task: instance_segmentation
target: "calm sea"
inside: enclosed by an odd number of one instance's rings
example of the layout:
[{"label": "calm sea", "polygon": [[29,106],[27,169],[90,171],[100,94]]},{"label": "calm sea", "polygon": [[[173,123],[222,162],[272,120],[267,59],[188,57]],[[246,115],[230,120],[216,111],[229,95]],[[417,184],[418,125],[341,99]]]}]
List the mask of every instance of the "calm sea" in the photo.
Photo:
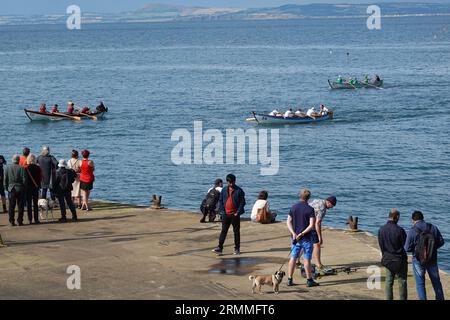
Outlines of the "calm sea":
[{"label": "calm sea", "polygon": [[[84,25],[81,31],[67,31],[64,26],[0,26],[0,153],[9,158],[27,145],[36,153],[42,144],[49,144],[57,158],[68,158],[72,148],[90,149],[97,168],[93,197],[138,204],[148,204],[151,194],[161,194],[167,207],[197,210],[206,190],[216,178],[233,171],[247,194],[248,212],[259,190],[268,189],[271,206],[283,216],[297,199],[298,189],[308,186],[315,197],[338,196],[338,206],[327,215],[326,225],[344,228],[347,215],[359,216],[361,228],[374,233],[385,221],[388,210],[395,206],[402,212],[401,225],[409,229],[411,211],[421,209],[427,220],[437,224],[450,243],[450,21],[447,17],[383,19],[382,31],[368,31],[365,19],[333,20],[271,21]],[[186,128],[192,132],[194,120],[203,121],[204,129],[249,128],[255,125],[243,122],[252,110],[269,112],[272,108],[323,103],[335,109],[335,121],[323,124],[280,127],[280,170],[276,176],[260,176],[258,165],[193,165],[175,166],[171,160],[171,151],[175,144],[170,138],[174,129]],[[65,107],[69,99],[80,105],[94,105],[101,99],[111,108],[106,121],[29,123],[22,108],[37,107],[42,102],[57,103]],[[385,90],[329,91],[327,81],[329,77],[370,74],[379,73],[386,81]],[[442,266],[450,271],[449,244],[441,252]]]}]

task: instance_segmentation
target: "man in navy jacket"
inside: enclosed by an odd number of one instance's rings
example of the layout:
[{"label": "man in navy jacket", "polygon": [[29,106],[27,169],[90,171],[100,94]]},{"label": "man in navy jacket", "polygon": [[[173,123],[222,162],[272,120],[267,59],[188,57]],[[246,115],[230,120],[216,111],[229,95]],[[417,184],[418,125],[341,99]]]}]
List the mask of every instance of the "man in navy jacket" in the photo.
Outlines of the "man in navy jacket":
[{"label": "man in navy jacket", "polygon": [[222,217],[222,229],[220,234],[218,247],[212,251],[221,256],[223,250],[223,246],[230,226],[231,224],[233,227],[235,248],[234,253],[236,255],[240,254],[240,216],[244,213],[245,201],[245,194],[243,190],[235,184],[236,178],[232,173],[226,176],[227,185],[228,186],[222,189],[219,199],[219,211]]}]

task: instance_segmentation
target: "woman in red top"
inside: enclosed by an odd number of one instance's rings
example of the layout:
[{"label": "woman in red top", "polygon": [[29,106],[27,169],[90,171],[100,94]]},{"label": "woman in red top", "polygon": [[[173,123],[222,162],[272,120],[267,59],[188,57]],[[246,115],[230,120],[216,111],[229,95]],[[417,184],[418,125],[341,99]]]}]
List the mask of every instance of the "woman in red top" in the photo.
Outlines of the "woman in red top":
[{"label": "woman in red top", "polygon": [[80,179],[80,189],[82,190],[83,202],[81,210],[85,210],[89,211],[93,210],[89,206],[89,199],[90,193],[93,188],[93,183],[95,180],[94,173],[95,167],[93,161],[89,160],[90,152],[87,150],[83,150],[81,153],[83,160],[81,161],[80,172],[81,170]]}]

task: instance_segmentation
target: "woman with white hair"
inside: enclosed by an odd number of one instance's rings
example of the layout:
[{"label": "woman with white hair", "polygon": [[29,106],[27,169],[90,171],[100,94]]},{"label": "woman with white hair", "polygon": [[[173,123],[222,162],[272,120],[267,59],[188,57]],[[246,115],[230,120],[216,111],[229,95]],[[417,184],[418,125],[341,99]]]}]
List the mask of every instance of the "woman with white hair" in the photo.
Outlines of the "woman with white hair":
[{"label": "woman with white hair", "polygon": [[47,199],[47,192],[50,188],[51,200],[57,200],[53,192],[53,184],[56,178],[56,170],[58,162],[54,156],[50,155],[50,150],[48,146],[43,146],[42,148],[41,155],[37,159],[37,163],[40,167],[42,171],[42,177],[43,175],[42,184],[42,188],[41,199]]},{"label": "woman with white hair", "polygon": [[39,213],[38,204],[39,192],[42,180],[42,172],[40,167],[36,164],[37,160],[35,155],[29,154],[27,158],[27,165],[25,168],[25,176],[26,198],[26,202],[28,218],[30,224],[33,224],[33,217],[35,224],[39,224]]}]

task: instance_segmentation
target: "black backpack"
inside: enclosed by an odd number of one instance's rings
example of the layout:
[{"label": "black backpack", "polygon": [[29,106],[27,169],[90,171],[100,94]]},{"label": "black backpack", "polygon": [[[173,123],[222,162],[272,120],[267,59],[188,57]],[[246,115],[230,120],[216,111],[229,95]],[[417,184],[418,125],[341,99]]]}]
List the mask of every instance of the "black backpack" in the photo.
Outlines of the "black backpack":
[{"label": "black backpack", "polygon": [[422,231],[416,228],[417,238],[414,255],[417,260],[424,266],[428,264],[433,258],[434,252],[437,250],[436,245],[436,240],[432,232],[432,225],[428,223],[426,225],[426,229]]},{"label": "black backpack", "polygon": [[75,180],[76,174],[73,170],[69,169],[64,171],[64,174],[61,174],[60,179],[59,186],[62,191],[71,191],[72,189],[72,184],[73,184]]},{"label": "black backpack", "polygon": [[212,188],[208,193],[206,196],[204,205],[206,209],[210,210],[214,210],[215,209],[218,202],[220,196],[220,192],[214,188]]}]

